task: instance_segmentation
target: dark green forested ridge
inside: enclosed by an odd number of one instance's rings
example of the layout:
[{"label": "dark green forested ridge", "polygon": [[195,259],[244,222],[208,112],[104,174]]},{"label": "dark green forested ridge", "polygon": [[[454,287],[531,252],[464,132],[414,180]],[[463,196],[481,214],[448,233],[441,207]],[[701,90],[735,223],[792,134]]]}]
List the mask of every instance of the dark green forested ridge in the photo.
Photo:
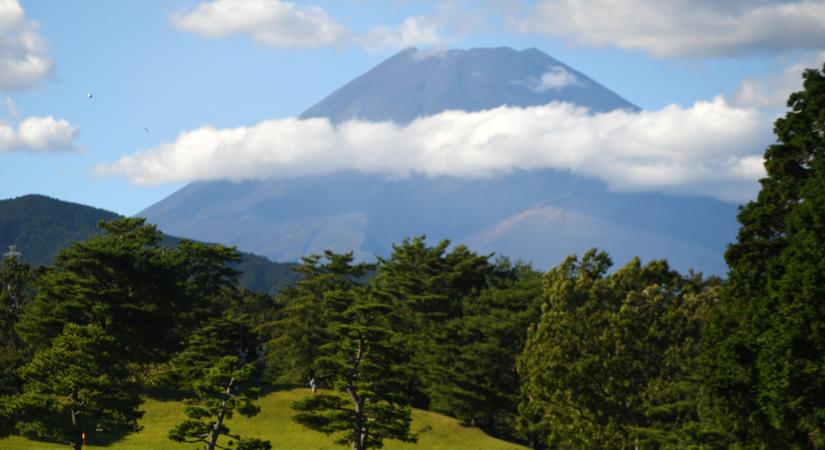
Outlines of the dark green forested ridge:
[{"label": "dark green forested ridge", "polygon": [[86,239],[99,233],[98,225],[99,221],[109,221],[118,218],[117,214],[101,209],[76,204],[38,195],[27,195],[12,199],[0,200],[0,248],[4,253],[9,245],[15,245],[23,251],[22,260],[34,266],[50,265],[59,249],[68,247],[71,243]]},{"label": "dark green forested ridge", "polygon": [[[26,195],[14,199],[0,200],[0,253],[5,253],[9,245],[15,245],[22,254],[22,261],[37,267],[51,265],[59,250],[67,247],[75,242],[87,239],[100,233],[98,222],[109,221],[119,218],[118,214],[101,209],[60,200],[40,195]],[[273,262],[261,256],[241,252],[241,258],[236,267],[242,274],[239,282],[241,286],[253,290],[272,293],[293,281],[296,275],[290,268],[292,264]],[[164,235],[164,244],[171,246],[176,245],[182,239]]]}]

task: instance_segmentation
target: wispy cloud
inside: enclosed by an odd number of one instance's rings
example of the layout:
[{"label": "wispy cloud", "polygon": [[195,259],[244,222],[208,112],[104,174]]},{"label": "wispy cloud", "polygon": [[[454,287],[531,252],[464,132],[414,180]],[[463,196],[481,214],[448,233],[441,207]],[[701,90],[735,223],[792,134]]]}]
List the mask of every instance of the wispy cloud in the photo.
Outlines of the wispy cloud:
[{"label": "wispy cloud", "polygon": [[805,56],[788,65],[780,72],[759,77],[749,78],[741,81],[736,91],[731,97],[731,102],[736,105],[746,107],[772,108],[776,109],[783,108],[786,104],[788,98],[791,93],[802,89],[803,80],[801,74],[806,68],[821,68],[825,60],[825,51],[820,51]]},{"label": "wispy cloud", "polygon": [[389,49],[397,49],[418,46],[438,46],[446,41],[439,33],[441,26],[436,20],[427,16],[416,16],[407,18],[400,24],[394,27],[384,26],[376,26],[364,35],[356,38],[356,42],[370,51],[379,51]]},{"label": "wispy cloud", "polygon": [[44,40],[38,33],[38,24],[28,19],[24,10],[17,0],[0,0],[0,90],[11,91],[29,88],[37,84],[40,80],[52,76],[54,71],[54,65],[47,53],[47,46]]},{"label": "wispy cloud", "polygon": [[618,111],[596,114],[570,104],[558,103],[529,108],[503,107],[477,112],[450,111],[416,120],[404,126],[388,122],[376,123],[352,121],[333,126],[327,119],[286,119],[265,121],[250,127],[219,129],[207,126],[182,133],[175,140],[96,168],[99,174],[124,176],[136,184],[151,184],[189,180],[272,178],[331,173],[338,170],[353,170],[402,178],[414,173],[430,176],[489,177],[518,170],[557,169],[603,180],[615,190],[647,190],[700,194],[737,202],[752,197],[758,186],[756,181],[761,175],[761,153],[769,139],[769,120],[757,110],[732,107],[720,97],[685,108],[673,105],[656,111]]},{"label": "wispy cloud", "polygon": [[71,151],[76,149],[75,140],[80,130],[64,119],[56,119],[51,116],[43,117],[29,117],[23,120],[15,127],[14,125],[0,122],[0,152],[19,151],[47,152],[58,151]]},{"label": "wispy cloud", "polygon": [[610,46],[632,50],[638,50],[662,57],[742,55],[756,53],[774,53],[797,49],[819,49],[825,41],[825,3],[821,0],[765,1],[739,0],[720,1],[712,0],[538,0],[527,12],[511,19],[513,27],[521,32],[542,34],[567,39],[577,43],[601,47]]}]

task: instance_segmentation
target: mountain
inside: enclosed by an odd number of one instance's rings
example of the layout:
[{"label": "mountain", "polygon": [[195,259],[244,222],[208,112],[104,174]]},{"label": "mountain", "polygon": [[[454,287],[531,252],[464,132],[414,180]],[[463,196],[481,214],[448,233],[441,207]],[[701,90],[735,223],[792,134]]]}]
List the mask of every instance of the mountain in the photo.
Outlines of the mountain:
[{"label": "mountain", "polygon": [[[553,170],[522,171],[490,179],[412,176],[403,180],[351,172],[275,180],[194,182],[140,213],[168,233],[206,241],[220,242],[286,262],[328,248],[338,251],[354,251],[359,258],[369,259],[389,253],[393,244],[407,237],[425,234],[433,240],[448,238],[483,253],[493,252],[513,258],[532,261],[541,270],[558,264],[568,255],[596,247],[609,251],[618,264],[638,255],[646,260],[666,257],[674,267],[721,274],[726,271],[722,253],[737,232],[736,205],[707,198],[647,193],[618,193],[609,191],[603,182]],[[304,112],[301,117],[326,117],[336,123],[350,119],[406,123],[417,117],[452,110],[475,111],[502,105],[531,106],[566,100],[594,111],[638,108],[585,75],[535,49],[490,48],[486,49],[433,51],[404,50],[339,89]]]},{"label": "mountain", "polygon": [[407,123],[418,117],[436,114],[446,110],[478,111],[505,105],[522,107],[542,105],[555,101],[565,101],[587,107],[596,112],[624,109],[638,110],[637,107],[574,69],[533,48],[518,52],[509,48],[485,48],[466,50],[449,50],[422,52],[413,48],[403,51],[388,59],[363,75],[348,83],[303,113],[300,118],[325,117],[336,123],[351,119]]},{"label": "mountain", "polygon": [[[5,253],[8,246],[15,245],[22,254],[20,259],[34,266],[50,265],[60,249],[67,247],[74,242],[87,239],[101,232],[97,226],[100,221],[109,221],[122,217],[116,213],[79,204],[63,201],[40,195],[27,195],[12,199],[0,200],[0,253]],[[296,279],[296,274],[291,270],[292,264],[272,262],[265,258],[254,254],[241,253],[242,260],[235,268],[243,273],[240,278],[241,286],[258,291],[271,293]],[[166,235],[163,245],[176,245],[181,239]]]}]

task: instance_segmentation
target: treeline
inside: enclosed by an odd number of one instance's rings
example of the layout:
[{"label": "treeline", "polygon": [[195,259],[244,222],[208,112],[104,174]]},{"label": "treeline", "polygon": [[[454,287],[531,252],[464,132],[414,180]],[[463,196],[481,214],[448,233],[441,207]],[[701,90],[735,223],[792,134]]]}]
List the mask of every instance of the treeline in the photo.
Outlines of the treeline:
[{"label": "treeline", "polygon": [[214,448],[265,449],[279,446],[252,436],[237,436],[226,425],[233,414],[255,415],[261,386],[282,384],[311,386],[314,394],[294,404],[294,420],[355,449],[380,448],[386,439],[415,442],[410,426],[411,406],[446,413],[493,435],[540,449],[825,448],[825,102],[825,73],[812,70],[805,72],[805,90],[790,96],[790,111],[775,123],[778,142],[765,153],[767,174],[757,199],[741,209],[739,238],[725,253],[730,269],[727,280],[672,270],[663,259],[643,264],[635,259],[616,269],[607,254],[595,250],[570,258],[543,275],[527,265],[478,254],[446,241],[431,245],[422,237],[405,240],[374,264],[358,263],[349,253],[306,256],[295,268],[300,279],[271,297],[237,288],[239,273],[230,267],[238,256],[233,249],[184,241],[171,248],[160,245],[161,233],[139,219],[122,219],[102,224],[105,233],[62,250],[51,268],[34,270],[15,259],[4,259],[0,276],[0,397],[0,429],[80,447],[85,436],[139,430],[142,397],[164,391],[185,397],[185,420],[167,432],[170,439]]}]

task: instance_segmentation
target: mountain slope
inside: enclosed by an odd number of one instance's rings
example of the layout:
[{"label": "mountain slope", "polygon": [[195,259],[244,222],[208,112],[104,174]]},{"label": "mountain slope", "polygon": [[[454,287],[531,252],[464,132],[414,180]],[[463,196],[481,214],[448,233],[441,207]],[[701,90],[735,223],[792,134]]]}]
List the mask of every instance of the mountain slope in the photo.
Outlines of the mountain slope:
[{"label": "mountain slope", "polygon": [[[721,275],[727,270],[722,256],[727,243],[733,240],[737,229],[735,205],[706,198],[659,194],[610,192],[600,181],[551,170],[517,172],[488,179],[412,176],[403,180],[350,172],[276,180],[194,182],[140,213],[167,232],[206,241],[222,242],[284,262],[328,248],[341,252],[351,250],[364,260],[389,253],[392,244],[406,237],[425,234],[434,240],[448,238],[480,252],[494,252],[516,259],[530,260],[541,270],[558,264],[568,255],[594,246],[609,251],[618,264],[636,255],[646,260],[665,257],[679,270],[691,268]],[[334,122],[357,119],[405,123],[419,116],[454,109],[471,111],[503,105],[528,106],[566,100],[594,111],[638,108],[579,72],[532,48],[521,52],[506,48],[440,51],[436,53],[405,49],[308,109],[301,117],[328,117]]]},{"label": "mountain slope", "polygon": [[633,105],[581,73],[535,49],[527,49],[521,52],[508,48],[487,48],[422,52],[412,48],[403,51],[388,59],[363,75],[348,83],[303,113],[301,118],[326,117],[336,123],[350,119],[407,123],[417,117],[431,115],[447,110],[478,111],[504,105],[524,107],[542,105],[555,101],[572,102],[598,112],[619,109],[639,109]]},{"label": "mountain slope", "polygon": [[[74,242],[87,239],[101,232],[97,225],[100,221],[109,221],[122,217],[113,212],[39,195],[27,195],[21,197],[0,201],[0,253],[4,253],[9,245],[15,245],[22,254],[21,259],[34,266],[50,265],[59,250],[68,246]],[[273,292],[296,278],[296,274],[291,270],[292,264],[272,262],[260,256],[247,253],[241,253],[242,261],[235,267],[241,271],[240,285],[249,289],[265,292]],[[175,237],[167,236],[164,241],[164,245],[175,245],[181,240]]]}]

